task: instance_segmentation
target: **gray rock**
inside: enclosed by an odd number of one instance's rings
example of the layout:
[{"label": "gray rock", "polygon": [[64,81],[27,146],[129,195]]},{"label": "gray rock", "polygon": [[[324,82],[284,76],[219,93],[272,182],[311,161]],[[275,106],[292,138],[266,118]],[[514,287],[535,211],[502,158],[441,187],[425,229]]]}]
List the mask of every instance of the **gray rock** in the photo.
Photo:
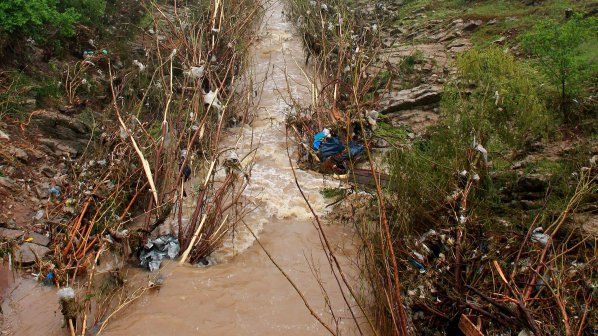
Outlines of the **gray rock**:
[{"label": "gray rock", "polygon": [[416,9],[411,12],[413,14],[418,14],[423,12],[426,11],[426,7],[421,7],[417,9]]},{"label": "gray rock", "polygon": [[465,42],[461,40],[455,40],[447,45],[448,50],[449,49],[453,48],[457,48],[465,46]]},{"label": "gray rock", "polygon": [[11,155],[24,163],[27,163],[29,159],[29,156],[26,151],[20,148],[14,147],[9,150],[9,151]]},{"label": "gray rock", "polygon": [[37,211],[35,217],[34,215],[34,219],[39,221],[40,220],[44,217],[45,211],[42,209],[41,209]]},{"label": "gray rock", "polygon": [[482,25],[482,21],[480,20],[470,20],[463,26],[463,30],[466,31],[473,31],[480,27]]},{"label": "gray rock", "polygon": [[374,147],[379,148],[385,148],[390,147],[390,143],[384,139],[380,138],[376,140],[375,143]]},{"label": "gray rock", "polygon": [[549,177],[545,175],[539,174],[527,174],[518,181],[517,188],[518,191],[533,192],[544,192],[548,186],[549,182]]},{"label": "gray rock", "polygon": [[53,112],[46,110],[39,110],[34,113],[32,121],[45,135],[55,139],[72,140],[86,138],[90,130],[88,126],[82,122],[76,119],[57,112]]},{"label": "gray rock", "polygon": [[0,186],[10,190],[13,191],[14,191],[17,189],[17,185],[16,185],[14,180],[8,177],[0,177]]},{"label": "gray rock", "polygon": [[5,131],[0,130],[0,140],[10,140],[10,139],[9,135],[4,132]]},{"label": "gray rock", "polygon": [[14,218],[10,218],[5,222],[4,221],[3,225],[6,226],[6,228],[15,229],[17,229],[18,226]]},{"label": "gray rock", "polygon": [[502,45],[504,44],[507,38],[505,36],[501,36],[501,37],[496,39],[492,42],[496,44]]},{"label": "gray rock", "polygon": [[45,182],[35,186],[35,188],[37,195],[40,199],[44,199],[49,197],[50,195],[50,187],[49,183]]},{"label": "gray rock", "polygon": [[449,27],[455,27],[459,28],[463,26],[463,19],[459,18],[454,20],[449,24]]},{"label": "gray rock", "polygon": [[23,236],[24,235],[24,231],[5,228],[0,228],[0,238],[7,240],[12,240],[17,239]]},{"label": "gray rock", "polygon": [[409,109],[420,106],[430,105],[439,103],[441,99],[442,86],[426,85],[421,85],[411,89],[403,90],[396,92],[392,92],[383,96],[381,100],[381,106],[386,106],[379,112],[382,114],[386,114]]},{"label": "gray rock", "polygon": [[42,167],[41,172],[43,175],[49,178],[51,178],[55,176],[56,175],[56,171],[53,169],[47,166],[43,166],[45,167]]},{"label": "gray rock", "polygon": [[441,35],[437,38],[437,41],[442,43],[456,38],[461,36],[461,35],[460,31],[452,31],[445,34]]},{"label": "gray rock", "polygon": [[82,148],[82,144],[72,141],[48,139],[47,138],[43,138],[38,141],[46,148],[46,152],[48,155],[59,156],[66,155],[71,156],[75,156],[79,153],[78,149]]},{"label": "gray rock", "polygon": [[393,36],[399,35],[403,35],[403,36],[408,34],[410,32],[406,29],[401,27],[394,28],[396,29],[391,30],[390,35]]},{"label": "gray rock", "polygon": [[49,237],[45,236],[46,235],[39,234],[35,232],[31,232],[26,235],[28,239],[29,238],[33,238],[32,243],[43,246],[48,246],[48,245],[50,241]]},{"label": "gray rock", "polygon": [[517,162],[516,162],[512,165],[510,169],[515,170],[517,170],[523,168],[526,162],[524,161],[519,161]]},{"label": "gray rock", "polygon": [[433,64],[428,62],[422,65],[421,70],[422,71],[428,73],[432,71],[433,69]]},{"label": "gray rock", "polygon": [[16,261],[24,265],[30,264],[34,263],[37,259],[41,259],[49,253],[50,249],[44,246],[39,245],[32,243],[26,242],[21,245],[17,251],[16,256]]},{"label": "gray rock", "polygon": [[428,110],[413,109],[415,110],[408,110],[392,113],[386,115],[388,122],[395,127],[407,127],[416,137],[418,133],[425,133],[426,128],[431,125],[435,124],[439,119],[439,115]]},{"label": "gray rock", "polygon": [[30,109],[34,109],[35,108],[37,104],[37,100],[33,98],[28,98],[30,99],[26,99],[25,103],[26,107]]}]

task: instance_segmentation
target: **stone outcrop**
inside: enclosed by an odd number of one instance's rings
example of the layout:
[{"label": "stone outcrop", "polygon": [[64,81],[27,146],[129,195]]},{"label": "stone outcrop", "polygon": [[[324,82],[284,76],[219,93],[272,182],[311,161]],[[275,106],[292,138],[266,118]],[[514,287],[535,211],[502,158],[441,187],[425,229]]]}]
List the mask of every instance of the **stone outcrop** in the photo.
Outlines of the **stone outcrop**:
[{"label": "stone outcrop", "polygon": [[441,99],[442,87],[434,85],[421,85],[414,88],[389,93],[384,95],[381,100],[381,106],[386,106],[379,112],[382,114],[387,114],[404,110],[412,109],[417,107],[433,105],[439,103]]},{"label": "stone outcrop", "polygon": [[62,114],[57,111],[56,112],[45,110],[38,110],[33,112],[32,123],[36,125],[40,131],[49,137],[57,139],[70,140],[78,139],[87,137],[90,130],[88,126],[82,122],[72,117]]},{"label": "stone outcrop", "polygon": [[50,249],[44,246],[32,243],[26,242],[21,245],[17,251],[16,256],[16,261],[24,265],[32,264],[36,262],[36,260],[41,259],[50,252]]}]

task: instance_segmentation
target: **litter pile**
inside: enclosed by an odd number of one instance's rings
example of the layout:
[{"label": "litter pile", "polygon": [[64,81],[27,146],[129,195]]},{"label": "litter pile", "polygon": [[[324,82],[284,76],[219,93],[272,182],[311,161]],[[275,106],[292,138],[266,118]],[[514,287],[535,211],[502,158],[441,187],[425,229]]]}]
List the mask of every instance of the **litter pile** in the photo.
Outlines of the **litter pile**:
[{"label": "litter pile", "polygon": [[175,259],[178,255],[180,251],[180,245],[178,239],[172,235],[166,235],[157,238],[147,243],[143,248],[140,254],[140,266],[147,268],[152,272],[159,269],[163,259]]},{"label": "litter pile", "polygon": [[[595,198],[597,170],[596,166],[582,168],[576,190],[561,212],[548,214],[542,208],[536,213],[533,222],[516,224],[504,219],[482,220],[482,215],[469,208],[476,182],[475,174],[468,173],[469,179],[451,196],[447,197],[445,208],[426,212],[430,218],[415,218],[411,224],[425,226],[426,221],[433,220],[432,229],[415,228],[408,234],[400,234],[397,224],[393,224],[397,239],[393,243],[399,265],[404,306],[409,310],[410,323],[419,333],[432,335],[443,329],[447,335],[504,335],[508,334],[531,335],[593,335],[598,321],[593,311],[596,288],[597,261],[595,252],[598,233],[575,221],[579,205],[589,198]],[[376,290],[370,300],[383,300],[383,290]],[[385,270],[373,264],[369,272]],[[377,222],[377,214],[369,213],[370,221]],[[377,253],[380,247],[374,244],[367,247]],[[364,236],[372,233],[356,225]],[[548,223],[543,229],[538,223]],[[595,214],[585,213],[592,218]]]},{"label": "litter pile", "polygon": [[318,132],[314,130],[316,126],[312,126],[306,117],[301,118],[293,117],[289,117],[287,121],[288,127],[293,130],[295,137],[299,142],[298,148],[299,154],[298,163],[300,168],[315,170],[325,174],[345,175],[357,165],[363,157],[366,142],[361,131],[361,127],[359,122],[352,123],[348,128],[341,124],[337,124],[331,127],[326,127]]}]

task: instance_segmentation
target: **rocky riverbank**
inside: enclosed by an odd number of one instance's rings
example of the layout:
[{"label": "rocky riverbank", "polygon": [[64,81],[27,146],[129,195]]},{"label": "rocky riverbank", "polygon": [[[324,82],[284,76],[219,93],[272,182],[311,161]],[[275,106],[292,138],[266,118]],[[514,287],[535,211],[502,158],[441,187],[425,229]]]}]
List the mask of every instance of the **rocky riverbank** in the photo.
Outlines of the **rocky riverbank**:
[{"label": "rocky riverbank", "polygon": [[[596,28],[595,3],[503,1],[417,1],[346,2],[295,2],[294,15],[308,42],[306,46],[318,59],[313,66],[328,74],[317,103],[312,108],[313,114],[304,113],[290,122],[306,140],[325,127],[342,138],[364,142],[367,154],[347,164],[361,173],[349,175],[349,186],[326,191],[340,207],[333,214],[338,221],[354,226],[363,238],[363,275],[373,292],[366,300],[382,334],[402,335],[407,330],[419,334],[568,334],[572,331],[591,334],[592,323],[588,323],[591,288],[596,237],[596,160],[598,147],[592,134],[596,129],[595,53],[587,51],[598,39],[586,29]],[[553,79],[556,53],[585,66],[567,66],[566,70],[578,72],[580,82],[562,78],[562,87]],[[368,183],[374,190],[362,186],[363,169],[372,170]],[[566,85],[578,85],[579,91],[566,89]],[[575,292],[577,284],[584,283],[583,290]],[[587,36],[579,40],[568,34]]]}]

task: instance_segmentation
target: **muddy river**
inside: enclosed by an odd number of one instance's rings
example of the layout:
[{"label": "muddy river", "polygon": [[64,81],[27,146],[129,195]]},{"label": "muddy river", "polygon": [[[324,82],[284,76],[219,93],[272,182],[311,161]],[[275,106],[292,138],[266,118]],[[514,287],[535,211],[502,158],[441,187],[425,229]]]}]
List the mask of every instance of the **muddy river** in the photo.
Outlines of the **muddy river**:
[{"label": "muddy river", "polygon": [[[245,192],[246,201],[256,208],[244,221],[257,233],[262,244],[300,289],[314,311],[328,324],[336,329],[332,316],[337,320],[339,334],[348,335],[358,334],[328,263],[312,216],[296,187],[287,157],[284,121],[289,96],[305,104],[311,100],[310,85],[302,67],[305,59],[301,41],[283,13],[284,7],[279,3],[273,3],[267,10],[257,44],[253,46],[255,84],[264,81],[263,93],[258,105],[254,107],[257,115],[252,125],[228,130],[223,146],[236,147],[240,156],[248,152],[257,140],[261,141],[251,175],[251,181]],[[102,334],[111,335],[322,335],[329,334],[311,314],[289,282],[274,265],[246,229],[240,228],[214,256],[215,265],[207,267],[182,266],[175,262],[163,263],[160,273],[166,279],[160,290],[150,292],[118,313],[112,318]],[[64,335],[69,333],[62,327],[62,319],[57,302],[55,289],[41,286],[29,280],[17,280],[20,284],[10,293],[2,306],[4,313],[4,335]],[[326,211],[326,201],[318,191],[324,186],[337,186],[338,182],[326,181],[318,174],[297,170],[299,181],[315,210],[322,216]],[[343,227],[325,224],[325,229],[338,257],[351,274],[349,258],[356,253],[351,232]],[[149,277],[148,272],[133,269],[129,275],[137,280]],[[348,302],[354,306],[354,302],[347,293]],[[327,300],[322,290],[327,292]]]}]

